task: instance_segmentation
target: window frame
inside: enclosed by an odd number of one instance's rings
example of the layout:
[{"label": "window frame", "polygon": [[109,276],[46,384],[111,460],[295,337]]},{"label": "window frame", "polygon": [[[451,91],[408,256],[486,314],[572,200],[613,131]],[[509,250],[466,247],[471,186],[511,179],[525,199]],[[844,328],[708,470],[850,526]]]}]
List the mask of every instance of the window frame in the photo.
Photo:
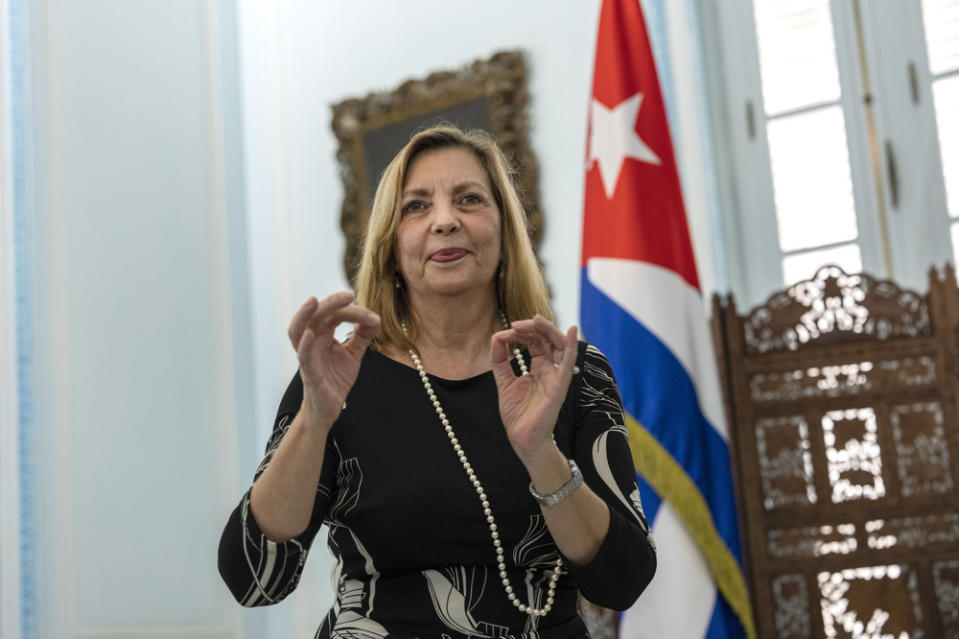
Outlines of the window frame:
[{"label": "window frame", "polygon": [[[932,100],[932,80],[926,55],[921,0],[907,0],[880,8],[875,4],[829,0],[845,124],[858,234],[855,242],[859,247],[864,270],[882,278],[893,278],[905,286],[924,288],[930,266],[953,260],[938,140],[938,132]],[[716,138],[716,157],[730,288],[746,307],[762,302],[770,292],[784,287],[782,260],[786,254],[780,249],[759,64],[759,51],[751,0],[730,0],[719,5],[709,0],[698,0],[712,101],[712,123]],[[899,208],[892,208],[886,140],[892,145],[899,185]],[[909,81],[908,64],[914,64],[920,102],[914,105],[901,84]],[[754,135],[749,136],[747,106],[751,105]],[[856,24],[860,11],[861,37]]]}]

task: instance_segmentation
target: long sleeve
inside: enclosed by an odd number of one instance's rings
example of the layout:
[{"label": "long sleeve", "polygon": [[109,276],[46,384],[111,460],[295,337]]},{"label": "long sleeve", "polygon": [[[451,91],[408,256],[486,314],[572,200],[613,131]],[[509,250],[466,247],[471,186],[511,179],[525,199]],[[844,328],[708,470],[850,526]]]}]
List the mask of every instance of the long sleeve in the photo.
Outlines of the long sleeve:
[{"label": "long sleeve", "polygon": [[656,549],[642,508],[628,440],[621,400],[610,365],[600,351],[591,345],[586,345],[580,361],[581,374],[576,376],[579,387],[575,395],[575,404],[567,409],[574,411],[573,455],[589,486],[610,508],[610,523],[607,535],[595,557],[587,564],[580,567],[568,562],[570,571],[584,597],[595,604],[618,610],[625,610],[632,605],[652,579],[656,568]]},{"label": "long sleeve", "polygon": [[[335,488],[336,450],[331,436],[326,448],[323,469],[318,486],[311,519],[305,531],[294,539],[280,543],[270,540],[262,533],[250,509],[250,491],[248,490],[232,513],[221,536],[218,554],[218,566],[221,576],[238,602],[247,607],[275,604],[285,598],[297,586],[312,542],[327,514],[331,496]],[[254,482],[268,466],[299,408],[303,396],[302,381],[297,372],[282,399],[264,457],[256,471]]]}]

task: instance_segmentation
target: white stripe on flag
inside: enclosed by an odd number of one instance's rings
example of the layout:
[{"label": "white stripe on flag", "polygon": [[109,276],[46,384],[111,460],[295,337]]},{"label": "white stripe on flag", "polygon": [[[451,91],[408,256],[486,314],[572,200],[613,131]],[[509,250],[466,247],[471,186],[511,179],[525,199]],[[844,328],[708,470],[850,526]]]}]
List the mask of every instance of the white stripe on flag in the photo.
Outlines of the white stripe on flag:
[{"label": "white stripe on flag", "polygon": [[685,369],[695,388],[702,413],[715,430],[728,442],[728,436],[711,340],[701,294],[674,271],[639,261],[612,258],[589,258],[587,268],[587,277],[591,283],[656,336],[674,355]]},{"label": "white stripe on flag", "polygon": [[652,581],[634,606],[623,614],[621,619],[620,636],[627,639],[701,639],[705,636],[716,601],[717,590],[703,556],[668,502],[662,502],[652,527],[654,538],[664,540],[658,545],[656,573]]}]

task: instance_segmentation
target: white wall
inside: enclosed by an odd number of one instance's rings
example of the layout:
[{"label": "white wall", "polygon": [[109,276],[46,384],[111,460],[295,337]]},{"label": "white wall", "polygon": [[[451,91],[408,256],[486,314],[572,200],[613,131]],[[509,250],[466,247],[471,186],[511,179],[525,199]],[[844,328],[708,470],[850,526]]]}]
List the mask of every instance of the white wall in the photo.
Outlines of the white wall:
[{"label": "white wall", "polygon": [[[440,0],[321,2],[298,0],[267,3],[251,0],[239,3],[246,171],[255,341],[257,353],[257,412],[264,442],[280,396],[296,364],[284,330],[294,310],[310,295],[322,296],[347,287],[341,264],[344,247],[338,217],[343,195],[335,161],[336,141],[330,127],[332,103],[378,90],[390,90],[408,78],[423,77],[433,70],[455,68],[500,50],[521,48],[527,57],[532,145],[540,164],[540,192],[546,221],[541,252],[560,325],[578,323],[581,235],[588,104],[590,100],[599,0],[561,3],[508,0],[452,3]],[[684,183],[691,196],[691,226],[707,300],[713,284],[700,142],[695,100],[702,100],[690,60],[699,52],[689,15],[672,0],[665,17],[669,23],[671,56],[682,64],[675,79],[681,128],[676,143],[684,162]],[[283,606],[296,609],[292,623],[299,637],[315,627],[333,598],[326,579],[329,562],[324,539],[318,539],[301,588]]]},{"label": "white wall", "polygon": [[36,268],[35,385],[38,536],[36,541],[38,574],[36,637],[233,637],[241,630],[241,615],[216,573],[216,546],[226,516],[238,499],[237,437],[253,438],[243,432],[243,378],[251,367],[238,343],[250,343],[244,328],[242,252],[230,244],[238,220],[239,184],[228,152],[230,138],[236,138],[236,96],[228,97],[236,66],[231,5],[211,0],[40,0],[30,3],[31,68],[36,242],[31,256]]},{"label": "white wall", "polygon": [[[36,638],[310,636],[331,602],[324,540],[318,540],[302,589],[273,610],[239,611],[215,572],[216,543],[225,518],[251,477],[281,394],[296,365],[284,334],[289,317],[304,298],[345,288],[339,215],[342,193],[336,170],[330,104],[507,49],[522,48],[527,53],[533,146],[540,163],[540,191],[547,222],[541,251],[561,325],[577,322],[586,121],[599,0],[558,4],[518,0],[452,4],[435,0],[337,2],[229,0],[21,0],[29,15],[32,184],[30,218],[34,241],[25,247],[36,286],[32,348],[37,528]],[[697,250],[706,245],[702,212],[690,211]],[[696,157],[695,136],[682,132],[680,158]],[[680,77],[676,92],[682,102],[696,89]],[[15,489],[5,485],[3,509],[15,501]],[[709,257],[699,256],[707,287]],[[682,37],[672,53],[683,60]],[[681,10],[672,30],[683,31]],[[9,389],[9,365],[0,380]]]}]

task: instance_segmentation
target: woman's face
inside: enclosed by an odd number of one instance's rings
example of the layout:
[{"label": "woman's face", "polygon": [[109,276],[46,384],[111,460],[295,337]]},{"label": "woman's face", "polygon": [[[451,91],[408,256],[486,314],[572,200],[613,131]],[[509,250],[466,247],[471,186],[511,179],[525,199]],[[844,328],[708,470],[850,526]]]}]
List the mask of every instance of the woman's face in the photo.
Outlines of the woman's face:
[{"label": "woman's face", "polygon": [[412,301],[427,301],[434,296],[455,296],[491,290],[501,251],[501,217],[486,170],[472,151],[457,146],[423,152],[415,158],[408,169],[401,202],[401,217],[395,237],[394,254]]}]

